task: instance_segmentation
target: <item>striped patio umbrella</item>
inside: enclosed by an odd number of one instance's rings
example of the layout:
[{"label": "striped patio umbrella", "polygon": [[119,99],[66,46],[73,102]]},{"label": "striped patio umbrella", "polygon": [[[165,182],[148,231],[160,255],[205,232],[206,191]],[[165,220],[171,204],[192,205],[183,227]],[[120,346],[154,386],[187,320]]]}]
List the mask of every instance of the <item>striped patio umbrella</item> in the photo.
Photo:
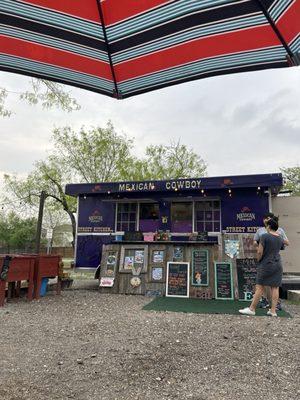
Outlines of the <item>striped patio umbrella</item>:
[{"label": "striped patio umbrella", "polygon": [[118,98],[124,98],[167,86],[196,79],[217,75],[299,65],[300,57],[300,0],[92,0],[0,0],[0,69],[69,84]]}]

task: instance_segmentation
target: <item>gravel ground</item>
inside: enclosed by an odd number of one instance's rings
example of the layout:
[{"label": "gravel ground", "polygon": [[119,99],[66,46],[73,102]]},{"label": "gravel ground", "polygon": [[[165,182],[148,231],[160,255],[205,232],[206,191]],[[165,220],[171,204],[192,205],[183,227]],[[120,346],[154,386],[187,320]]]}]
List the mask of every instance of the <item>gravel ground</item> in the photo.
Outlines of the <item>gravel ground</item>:
[{"label": "gravel ground", "polygon": [[293,319],[273,319],[266,317],[253,318],[240,316],[150,312],[142,310],[143,305],[152,300],[141,296],[107,295],[97,293],[94,280],[92,283],[82,282],[76,284],[73,289],[64,291],[60,297],[50,293],[43,299],[28,304],[24,299],[17,303],[10,303],[0,310],[0,400],[58,400],[74,399],[78,400],[135,399],[156,400],[171,399],[213,400],[273,399],[300,399],[300,305],[285,307],[294,315]]}]

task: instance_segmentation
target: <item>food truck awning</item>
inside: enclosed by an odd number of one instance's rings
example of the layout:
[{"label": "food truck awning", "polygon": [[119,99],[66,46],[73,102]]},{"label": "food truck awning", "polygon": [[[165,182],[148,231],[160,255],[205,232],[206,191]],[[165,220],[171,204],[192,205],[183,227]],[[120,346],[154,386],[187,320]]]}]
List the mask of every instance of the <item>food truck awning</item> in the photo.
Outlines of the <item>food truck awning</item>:
[{"label": "food truck awning", "polygon": [[269,174],[249,175],[243,175],[219,177],[210,177],[154,181],[108,182],[84,184],[70,184],[66,185],[66,194],[74,196],[89,194],[102,194],[104,195],[116,193],[124,193],[161,192],[181,192],[212,189],[250,188],[252,187],[263,188],[270,188],[273,194],[278,193],[283,183],[282,173],[273,173]]},{"label": "food truck awning", "polygon": [[82,1],[66,0],[0,0],[1,36],[0,69],[6,71],[52,80],[94,91],[120,99],[178,83],[216,75],[300,65],[300,0],[146,0],[86,0]]}]

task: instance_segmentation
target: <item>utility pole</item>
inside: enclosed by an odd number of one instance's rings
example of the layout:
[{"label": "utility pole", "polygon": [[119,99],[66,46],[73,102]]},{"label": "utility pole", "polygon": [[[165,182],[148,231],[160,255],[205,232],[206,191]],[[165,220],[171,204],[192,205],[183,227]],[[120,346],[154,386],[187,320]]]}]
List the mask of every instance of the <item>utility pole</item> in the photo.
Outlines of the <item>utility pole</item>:
[{"label": "utility pole", "polygon": [[42,224],[44,207],[45,200],[47,196],[46,192],[45,191],[41,191],[39,207],[39,212],[37,224],[36,237],[36,245],[35,250],[36,254],[39,254],[40,250],[41,232],[42,228]]}]

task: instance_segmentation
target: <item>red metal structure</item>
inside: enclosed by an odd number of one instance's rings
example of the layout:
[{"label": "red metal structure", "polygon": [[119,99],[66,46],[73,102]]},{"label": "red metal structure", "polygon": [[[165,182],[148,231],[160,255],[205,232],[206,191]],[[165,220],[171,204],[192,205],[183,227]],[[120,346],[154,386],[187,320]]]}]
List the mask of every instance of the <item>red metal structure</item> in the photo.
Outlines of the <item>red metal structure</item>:
[{"label": "red metal structure", "polygon": [[[0,307],[4,305],[5,297],[6,284],[17,283],[17,288],[16,286],[17,294],[20,291],[21,281],[28,281],[27,299],[30,301],[33,297],[34,279],[34,270],[35,258],[32,256],[12,256],[9,267],[6,279],[0,279]],[[0,256],[0,269],[2,269],[3,259],[4,261],[4,256]]]},{"label": "red metal structure", "polygon": [[[61,293],[61,264],[62,260],[60,256],[41,254],[30,254],[26,255],[12,255],[9,264],[7,273],[5,277],[1,274],[0,278],[0,306],[4,306],[6,286],[8,286],[8,292],[7,297],[11,296],[14,297],[19,297],[21,285],[21,281],[28,281],[28,287],[27,296],[28,300],[39,299],[40,297],[41,286],[43,278],[57,278],[56,291],[57,295]],[[3,263],[5,257],[3,254],[0,258],[0,272],[1,272]]]},{"label": "red metal structure", "polygon": [[0,0],[1,43],[0,50],[0,69],[61,82],[119,98],[124,98],[163,87],[187,81],[216,75],[296,65],[300,65],[300,0],[117,0]]},{"label": "red metal structure", "polygon": [[61,256],[47,255],[35,255],[34,278],[34,298],[36,299],[40,298],[40,294],[42,279],[46,277],[57,277],[56,292],[59,295],[61,291],[61,281],[60,270]]}]

